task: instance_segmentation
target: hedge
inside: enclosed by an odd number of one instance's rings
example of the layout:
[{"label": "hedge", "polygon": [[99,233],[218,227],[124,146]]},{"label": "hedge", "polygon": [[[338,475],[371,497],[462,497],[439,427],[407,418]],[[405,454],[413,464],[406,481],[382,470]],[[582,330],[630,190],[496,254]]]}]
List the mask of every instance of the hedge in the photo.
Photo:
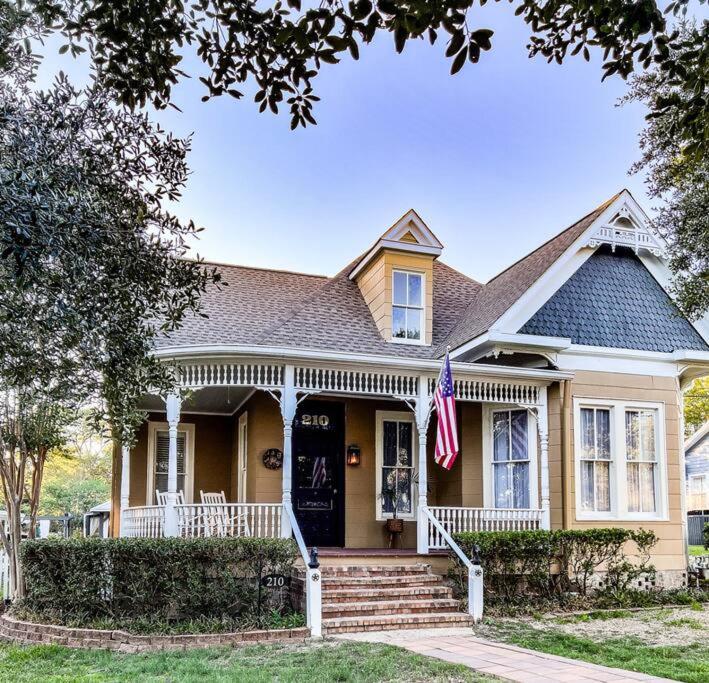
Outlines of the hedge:
[{"label": "hedge", "polygon": [[[472,558],[474,545],[479,547],[484,575],[486,597],[506,602],[527,601],[532,597],[557,597],[575,593],[586,596],[594,586],[608,593],[619,594],[632,588],[636,580],[643,576],[654,579],[655,569],[649,563],[650,551],[657,541],[655,534],[650,531],[615,528],[599,528],[584,530],[546,530],[499,532],[472,532],[455,534],[454,538],[468,556]],[[463,564],[455,557],[454,575],[461,579],[464,572]],[[601,568],[605,573],[602,583],[591,579]],[[629,543],[635,552],[625,554]]]},{"label": "hedge", "polygon": [[262,577],[269,574],[290,575],[297,553],[297,547],[291,539],[235,538],[225,539],[107,539],[87,538],[83,539],[49,539],[24,541],[20,548],[26,583],[26,596],[19,607],[56,623],[88,623],[103,619],[122,621],[148,619],[158,621],[175,621],[207,618],[259,624],[261,616],[273,611],[287,612],[290,604],[287,587],[276,591],[260,587]]}]

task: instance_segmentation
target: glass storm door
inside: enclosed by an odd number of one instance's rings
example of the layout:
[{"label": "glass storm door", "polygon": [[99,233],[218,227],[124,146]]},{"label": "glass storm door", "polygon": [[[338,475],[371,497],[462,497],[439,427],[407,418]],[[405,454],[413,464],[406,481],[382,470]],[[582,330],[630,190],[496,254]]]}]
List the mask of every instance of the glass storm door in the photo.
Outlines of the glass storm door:
[{"label": "glass storm door", "polygon": [[293,434],[293,473],[292,492],[294,511],[307,546],[340,547],[344,546],[344,405],[336,402],[318,401],[305,401],[299,407],[294,421]]}]

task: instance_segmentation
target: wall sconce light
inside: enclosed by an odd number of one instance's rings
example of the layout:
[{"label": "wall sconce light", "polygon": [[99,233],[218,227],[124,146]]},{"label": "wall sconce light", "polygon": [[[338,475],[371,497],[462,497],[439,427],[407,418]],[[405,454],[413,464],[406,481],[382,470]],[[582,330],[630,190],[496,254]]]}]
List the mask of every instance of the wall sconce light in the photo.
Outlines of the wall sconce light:
[{"label": "wall sconce light", "polygon": [[347,451],[347,456],[346,461],[348,466],[360,466],[360,448],[356,445],[353,444],[348,446]]}]

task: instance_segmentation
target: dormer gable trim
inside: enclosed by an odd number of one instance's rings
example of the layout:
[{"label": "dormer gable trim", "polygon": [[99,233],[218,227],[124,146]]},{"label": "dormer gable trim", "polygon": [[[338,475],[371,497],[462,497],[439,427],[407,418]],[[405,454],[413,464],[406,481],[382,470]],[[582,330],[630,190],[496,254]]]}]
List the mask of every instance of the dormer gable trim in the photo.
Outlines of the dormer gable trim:
[{"label": "dormer gable trim", "polygon": [[360,273],[362,273],[380,251],[386,249],[430,255],[436,258],[442,253],[443,245],[414,209],[410,209],[384,233],[374,245],[352,270],[349,276],[349,280],[355,280]]}]

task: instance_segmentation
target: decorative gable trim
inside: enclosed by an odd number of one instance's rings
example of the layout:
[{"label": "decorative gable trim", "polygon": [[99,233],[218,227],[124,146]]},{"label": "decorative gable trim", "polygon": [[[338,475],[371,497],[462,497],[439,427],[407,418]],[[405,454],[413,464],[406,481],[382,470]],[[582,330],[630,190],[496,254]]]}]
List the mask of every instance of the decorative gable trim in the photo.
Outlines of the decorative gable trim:
[{"label": "decorative gable trim", "polygon": [[586,246],[595,248],[603,244],[609,244],[614,252],[617,246],[631,247],[638,254],[644,250],[659,258],[665,254],[665,243],[650,227],[645,217],[634,210],[626,197],[611,219],[597,227],[587,238]]},{"label": "decorative gable trim", "polygon": [[[673,298],[670,285],[671,273],[664,257],[665,246],[660,237],[651,231],[647,216],[628,190],[623,190],[618,196],[538,279],[532,286],[489,327],[488,333],[501,333],[516,334],[524,325],[595,252],[601,243],[613,244],[634,247],[638,242],[638,256],[666,292]],[[479,337],[460,345],[450,352],[451,358],[460,358],[479,345]],[[690,322],[704,340],[709,343],[709,313],[704,319]],[[632,233],[633,244],[627,244],[620,239],[631,239],[625,232]],[[621,236],[614,233],[624,231]]]},{"label": "decorative gable trim", "polygon": [[414,253],[430,255],[435,258],[441,254],[443,245],[418,214],[411,208],[385,232],[355,267],[349,275],[349,280],[355,280],[360,273],[364,271],[369,264],[382,249],[389,249]]}]

